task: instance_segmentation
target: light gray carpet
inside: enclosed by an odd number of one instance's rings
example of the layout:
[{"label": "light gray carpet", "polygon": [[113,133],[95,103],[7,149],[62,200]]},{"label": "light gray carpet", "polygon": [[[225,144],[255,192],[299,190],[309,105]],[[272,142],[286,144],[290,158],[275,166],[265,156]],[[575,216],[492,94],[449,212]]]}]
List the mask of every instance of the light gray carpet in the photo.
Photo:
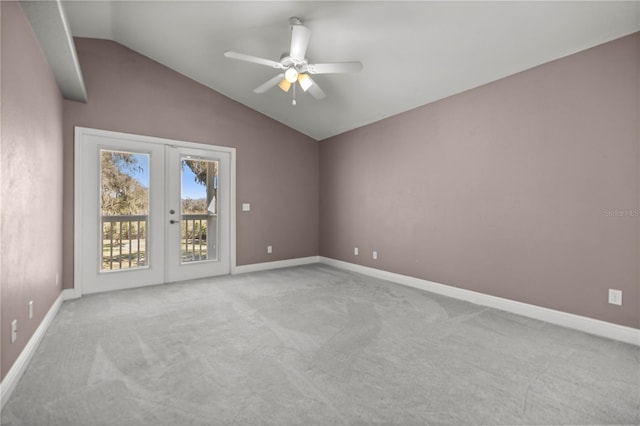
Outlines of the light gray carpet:
[{"label": "light gray carpet", "polygon": [[208,425],[225,424],[304,425],[393,424],[401,425],[640,424],[640,348],[525,318],[320,265],[300,267],[89,296],[64,304],[2,414],[2,425]]}]

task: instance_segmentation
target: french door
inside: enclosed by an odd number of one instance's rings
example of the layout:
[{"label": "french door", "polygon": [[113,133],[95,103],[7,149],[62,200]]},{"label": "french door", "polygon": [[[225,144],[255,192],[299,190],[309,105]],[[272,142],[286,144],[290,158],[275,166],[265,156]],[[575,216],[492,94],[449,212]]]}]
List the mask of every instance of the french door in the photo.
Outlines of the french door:
[{"label": "french door", "polygon": [[230,272],[232,258],[231,253],[233,189],[232,180],[234,149],[82,128],[76,128],[75,191],[76,214],[75,221],[75,271],[76,289],[80,284],[83,294],[143,286],[225,274]]}]

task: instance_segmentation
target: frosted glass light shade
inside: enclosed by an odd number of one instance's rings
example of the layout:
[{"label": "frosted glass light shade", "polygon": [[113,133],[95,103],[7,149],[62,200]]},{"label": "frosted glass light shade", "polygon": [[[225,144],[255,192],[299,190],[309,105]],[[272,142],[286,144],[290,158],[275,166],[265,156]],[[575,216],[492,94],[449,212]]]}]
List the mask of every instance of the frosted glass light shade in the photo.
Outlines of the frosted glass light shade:
[{"label": "frosted glass light shade", "polygon": [[288,92],[291,86],[291,83],[285,78],[283,78],[278,85],[283,91]]},{"label": "frosted glass light shade", "polygon": [[285,75],[285,79],[290,83],[295,83],[298,77],[298,73],[296,69],[294,68],[290,68],[286,70]]},{"label": "frosted glass light shade", "polygon": [[306,74],[300,74],[298,77],[298,81],[302,89],[306,92],[313,84],[313,82],[311,78]]}]

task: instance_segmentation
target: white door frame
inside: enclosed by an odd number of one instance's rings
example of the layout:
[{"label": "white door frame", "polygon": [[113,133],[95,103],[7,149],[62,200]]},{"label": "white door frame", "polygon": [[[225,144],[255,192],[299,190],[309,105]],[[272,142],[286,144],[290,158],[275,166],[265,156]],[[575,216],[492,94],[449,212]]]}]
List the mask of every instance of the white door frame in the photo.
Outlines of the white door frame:
[{"label": "white door frame", "polygon": [[82,279],[83,275],[83,268],[95,266],[82,264],[82,244],[81,239],[82,223],[81,219],[83,202],[82,184],[79,180],[85,167],[82,161],[84,146],[82,142],[84,136],[95,136],[138,141],[166,146],[170,145],[183,148],[210,149],[230,153],[230,196],[229,205],[230,213],[229,222],[230,230],[229,253],[229,270],[232,275],[237,270],[236,261],[236,148],[162,138],[88,128],[75,126],[74,155],[74,297],[80,297],[83,293]]}]

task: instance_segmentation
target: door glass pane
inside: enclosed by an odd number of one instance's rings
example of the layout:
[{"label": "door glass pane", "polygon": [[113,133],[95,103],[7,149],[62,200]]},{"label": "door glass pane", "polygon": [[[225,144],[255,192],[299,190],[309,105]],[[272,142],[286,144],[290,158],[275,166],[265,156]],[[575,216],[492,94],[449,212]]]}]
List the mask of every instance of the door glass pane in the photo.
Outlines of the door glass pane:
[{"label": "door glass pane", "polygon": [[100,202],[101,216],[101,250],[102,258],[100,272],[108,271],[148,267],[146,250],[149,208],[149,155],[140,153],[106,150],[100,150],[100,170],[101,198]]},{"label": "door glass pane", "polygon": [[186,157],[181,159],[181,252],[181,263],[208,260],[217,260],[218,212],[217,182],[218,178],[218,161],[206,160],[196,160]]}]

